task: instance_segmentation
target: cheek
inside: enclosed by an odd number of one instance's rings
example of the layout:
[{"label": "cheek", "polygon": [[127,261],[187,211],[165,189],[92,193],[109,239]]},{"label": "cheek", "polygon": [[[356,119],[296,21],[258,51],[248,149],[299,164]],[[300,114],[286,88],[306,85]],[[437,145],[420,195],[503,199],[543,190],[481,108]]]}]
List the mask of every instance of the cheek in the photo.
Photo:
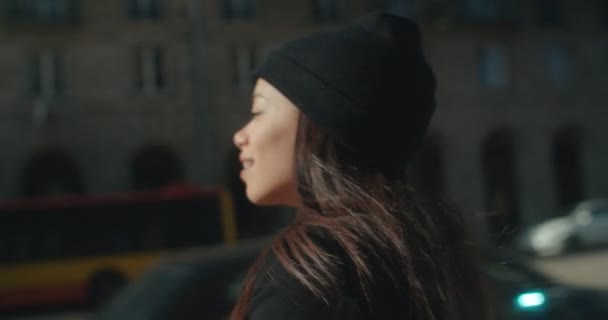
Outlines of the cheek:
[{"label": "cheek", "polygon": [[272,141],[264,148],[260,148],[259,164],[260,172],[263,176],[259,178],[269,181],[268,182],[276,185],[276,187],[282,187],[283,185],[293,183],[295,172],[294,149],[293,151],[294,144],[286,139],[276,139]]},{"label": "cheek", "polygon": [[273,171],[279,171],[283,172],[287,170],[292,171],[294,166],[295,142],[295,129],[288,127],[269,127],[268,129],[260,133],[257,143],[257,154],[256,156],[263,160],[262,165],[267,168]]},{"label": "cheek", "polygon": [[256,204],[263,205],[284,205],[293,206],[296,201],[292,200],[297,198],[297,192],[295,182],[295,175],[293,172],[293,165],[268,159],[269,161],[257,168],[250,177],[249,181],[246,181],[247,195],[250,201]]},{"label": "cheek", "polygon": [[256,161],[254,165],[255,169],[247,186],[248,194],[252,202],[260,204],[291,204],[296,192],[295,181],[295,165],[294,146],[295,134],[287,130],[276,130],[264,138],[259,140],[256,157]]}]

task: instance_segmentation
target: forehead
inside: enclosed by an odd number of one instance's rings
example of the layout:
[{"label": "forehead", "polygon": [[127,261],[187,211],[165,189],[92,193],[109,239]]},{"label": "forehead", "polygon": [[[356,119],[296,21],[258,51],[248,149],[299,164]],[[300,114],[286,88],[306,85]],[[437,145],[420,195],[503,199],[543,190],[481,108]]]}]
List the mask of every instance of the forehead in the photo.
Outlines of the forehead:
[{"label": "forehead", "polygon": [[289,117],[297,117],[299,114],[299,110],[292,102],[270,83],[265,80],[260,78],[256,83],[256,85],[253,91],[253,96],[254,104],[261,104],[265,109],[267,105],[272,108],[276,113],[285,114]]},{"label": "forehead", "polygon": [[269,101],[274,102],[284,102],[288,99],[281,94],[281,92],[264,79],[260,78],[256,82],[253,92],[253,98],[258,98]]}]

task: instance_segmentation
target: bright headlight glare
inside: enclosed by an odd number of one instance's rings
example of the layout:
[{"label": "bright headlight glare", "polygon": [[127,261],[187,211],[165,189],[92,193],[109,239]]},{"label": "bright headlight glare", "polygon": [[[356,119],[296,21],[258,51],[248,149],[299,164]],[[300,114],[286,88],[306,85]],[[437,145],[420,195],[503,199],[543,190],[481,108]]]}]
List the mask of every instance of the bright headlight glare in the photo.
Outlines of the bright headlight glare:
[{"label": "bright headlight glare", "polygon": [[542,307],[546,302],[546,297],[544,293],[539,291],[528,291],[530,292],[525,292],[518,295],[515,300],[516,307],[522,310],[537,309]]}]

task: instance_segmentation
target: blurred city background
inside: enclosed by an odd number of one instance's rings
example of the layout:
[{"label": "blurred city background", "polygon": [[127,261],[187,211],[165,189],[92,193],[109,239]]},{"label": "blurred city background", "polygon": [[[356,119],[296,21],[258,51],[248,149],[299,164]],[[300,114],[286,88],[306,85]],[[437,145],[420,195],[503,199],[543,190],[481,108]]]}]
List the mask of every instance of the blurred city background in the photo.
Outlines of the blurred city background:
[{"label": "blurred city background", "polygon": [[166,319],[221,319],[238,290],[238,280],[261,246],[259,238],[270,236],[290,221],[293,211],[286,208],[256,208],[247,202],[239,175],[240,165],[231,135],[248,120],[253,70],[271,50],[285,41],[307,33],[339,27],[369,12],[383,10],[415,19],[420,23],[424,46],[438,79],[438,109],[423,148],[410,167],[411,181],[418,189],[458,206],[467,216],[484,249],[490,282],[495,283],[499,313],[506,319],[537,317],[573,319],[607,319],[608,261],[608,107],[608,0],[537,0],[0,0],[0,319],[81,319],[96,316],[104,319]]}]

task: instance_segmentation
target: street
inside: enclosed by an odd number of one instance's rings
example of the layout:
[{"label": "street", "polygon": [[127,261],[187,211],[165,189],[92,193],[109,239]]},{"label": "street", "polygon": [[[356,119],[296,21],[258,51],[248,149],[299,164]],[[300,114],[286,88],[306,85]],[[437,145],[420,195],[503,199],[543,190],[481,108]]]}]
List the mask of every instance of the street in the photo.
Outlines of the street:
[{"label": "street", "polygon": [[608,249],[566,255],[561,257],[543,258],[531,259],[531,264],[558,281],[576,286],[608,290],[608,278],[605,271],[608,270]]}]

